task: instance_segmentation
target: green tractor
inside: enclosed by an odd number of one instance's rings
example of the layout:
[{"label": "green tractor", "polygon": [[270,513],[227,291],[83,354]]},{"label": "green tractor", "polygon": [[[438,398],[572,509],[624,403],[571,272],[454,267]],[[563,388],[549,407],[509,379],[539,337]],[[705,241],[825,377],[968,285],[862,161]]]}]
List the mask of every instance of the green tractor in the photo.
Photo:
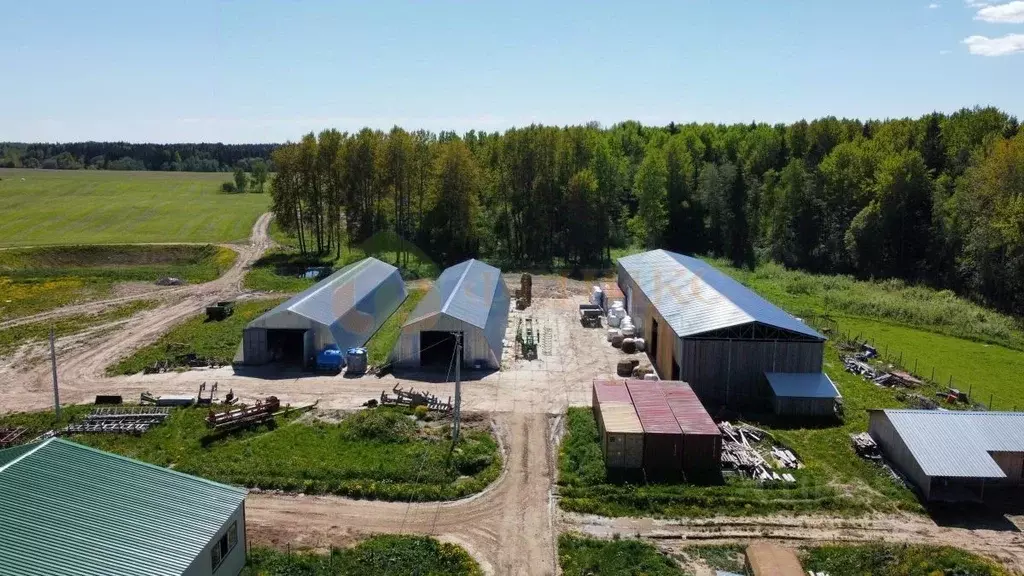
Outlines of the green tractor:
[{"label": "green tractor", "polygon": [[516,340],[520,346],[521,354],[524,359],[531,360],[536,359],[538,355],[537,350],[536,326],[532,318],[525,318],[525,332],[523,319],[520,319],[517,328]]}]

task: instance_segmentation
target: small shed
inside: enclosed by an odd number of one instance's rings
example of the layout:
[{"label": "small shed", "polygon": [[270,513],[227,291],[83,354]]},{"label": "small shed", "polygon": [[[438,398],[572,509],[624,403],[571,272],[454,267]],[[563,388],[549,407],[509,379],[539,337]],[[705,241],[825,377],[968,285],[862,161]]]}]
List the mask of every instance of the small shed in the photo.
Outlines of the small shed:
[{"label": "small shed", "polygon": [[684,382],[658,381],[683,435],[682,469],[686,472],[715,472],[721,469],[721,432],[690,386]]},{"label": "small shed", "polygon": [[662,390],[657,381],[627,380],[626,384],[644,432],[644,469],[649,473],[661,473],[681,471],[683,448],[683,434]]},{"label": "small shed", "polygon": [[611,468],[638,469],[643,465],[644,432],[628,390],[623,381],[594,381],[592,404],[599,431],[606,467]]},{"label": "small shed", "polygon": [[476,260],[471,259],[445,270],[409,316],[392,353],[393,365],[406,368],[437,367],[444,369],[449,366],[455,350],[455,334],[462,334],[462,364],[470,368],[500,369],[502,353],[510,305],[510,294],[499,269]]},{"label": "small shed", "polygon": [[831,379],[824,372],[812,373],[795,373],[765,372],[765,378],[771,390],[772,408],[775,414],[783,416],[813,416],[826,417],[835,415],[835,403],[841,396]]},{"label": "small shed", "polygon": [[53,438],[0,451],[0,572],[6,576],[38,575],[57,576],[237,576],[246,562],[245,503],[247,491],[87,447],[59,438]]},{"label": "small shed", "polygon": [[405,299],[407,294],[404,282],[397,268],[375,258],[369,257],[344,267],[318,283],[284,302],[250,322],[243,332],[242,363],[248,365],[258,365],[277,362],[307,367],[314,362],[317,353],[332,345],[341,350],[365,345],[368,340]]},{"label": "small shed", "polygon": [[746,552],[746,561],[748,572],[754,576],[804,576],[804,572],[801,564],[794,551],[771,543],[759,542],[748,546]]}]

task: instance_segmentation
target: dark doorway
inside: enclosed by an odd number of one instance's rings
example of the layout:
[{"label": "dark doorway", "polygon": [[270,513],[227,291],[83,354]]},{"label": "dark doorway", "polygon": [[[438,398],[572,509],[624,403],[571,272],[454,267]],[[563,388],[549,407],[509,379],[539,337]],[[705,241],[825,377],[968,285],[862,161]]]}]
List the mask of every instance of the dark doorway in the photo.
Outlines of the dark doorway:
[{"label": "dark doorway", "polygon": [[301,367],[305,365],[304,343],[307,330],[297,329],[267,329],[267,345],[271,362],[293,365]]},{"label": "dark doorway", "polygon": [[651,322],[651,332],[649,340],[648,353],[653,365],[657,368],[658,362],[658,342],[659,324],[656,319],[652,315]]},{"label": "dark doorway", "polygon": [[673,351],[672,359],[672,363],[671,372],[672,370],[671,379],[673,381],[680,381],[681,370],[680,365],[675,356]]},{"label": "dark doorway", "polygon": [[452,332],[442,331],[422,331],[420,335],[420,363],[422,367],[426,367],[446,369],[451,366],[456,344],[456,337]]}]

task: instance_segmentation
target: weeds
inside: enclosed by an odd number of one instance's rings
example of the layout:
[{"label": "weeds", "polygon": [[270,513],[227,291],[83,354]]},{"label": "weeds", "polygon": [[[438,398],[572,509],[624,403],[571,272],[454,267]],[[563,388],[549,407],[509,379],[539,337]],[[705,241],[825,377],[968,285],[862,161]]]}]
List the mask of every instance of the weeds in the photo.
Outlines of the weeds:
[{"label": "weeds", "polygon": [[558,545],[559,560],[563,575],[568,576],[632,576],[641,574],[647,576],[684,576],[684,572],[669,558],[663,555],[651,545],[637,540],[627,539],[619,539],[608,541],[586,538],[576,534],[564,533],[559,536]]},{"label": "weeds", "polygon": [[78,333],[90,328],[128,318],[140,312],[155,308],[160,303],[150,300],[139,300],[95,314],[86,314],[62,317],[53,320],[23,324],[0,330],[0,357],[8,355],[24,344],[46,340],[52,327],[57,338]]},{"label": "weeds", "polygon": [[903,576],[959,575],[966,576],[1009,576],[1006,571],[991,561],[959,549],[946,546],[872,544],[868,545],[846,545],[824,546],[807,550],[803,555],[803,565],[806,570],[825,572],[833,576],[858,576],[864,574],[897,574]]},{"label": "weeds", "polygon": [[307,552],[288,554],[268,548],[255,548],[250,551],[242,576],[278,576],[293,575],[322,576],[359,576],[381,574],[418,574],[426,576],[481,576],[482,572],[479,566],[464,549],[454,544],[444,543],[430,537],[401,535],[380,535],[372,537],[349,549],[331,550],[330,554],[318,554]]},{"label": "weeds", "polygon": [[387,361],[399,338],[402,327],[410,314],[426,293],[425,290],[413,289],[408,292],[406,300],[396,310],[380,327],[367,343],[368,363],[373,366],[381,366]]}]

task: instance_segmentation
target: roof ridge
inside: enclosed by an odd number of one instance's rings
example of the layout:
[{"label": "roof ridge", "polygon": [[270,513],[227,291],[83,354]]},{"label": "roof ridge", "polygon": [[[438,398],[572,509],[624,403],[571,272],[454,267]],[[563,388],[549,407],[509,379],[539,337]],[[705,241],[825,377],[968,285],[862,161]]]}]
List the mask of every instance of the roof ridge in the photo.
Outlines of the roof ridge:
[{"label": "roof ridge", "polygon": [[[735,309],[741,311],[751,323],[756,320],[746,309],[740,306],[730,298],[727,297],[715,288],[700,275],[694,272],[692,269],[673,257],[674,254],[684,258],[689,258],[700,261],[701,263],[714,269],[714,267],[698,259],[678,253],[668,251],[664,249],[658,249],[662,254],[678,266],[683,273],[687,273],[691,276],[699,281],[702,287],[710,291],[726,302]],[[681,310],[672,316],[678,316],[682,314]]]},{"label": "roof ridge", "polygon": [[[348,266],[344,267],[336,272],[336,274],[344,273],[345,276],[357,270],[361,269],[370,263],[370,259],[377,260],[372,257],[367,257]],[[312,290],[304,295],[299,299],[294,302],[291,306],[296,306],[306,301],[315,295],[328,288],[332,283],[324,279],[316,290]]]},{"label": "roof ridge", "polygon": [[440,308],[439,312],[447,314],[448,308],[465,279],[476,260],[474,258],[466,261],[466,265],[465,269],[460,276],[458,280],[454,285],[444,304]]},{"label": "roof ridge", "polygon": [[126,461],[138,465],[174,475],[198,481],[220,488],[227,489],[242,494],[248,494],[248,490],[246,489],[217,482],[195,475],[188,474],[173,469],[160,466],[136,459],[125,456],[115,453],[102,450],[61,438],[55,437],[48,440],[46,443],[53,441],[76,448],[78,448],[105,456]]},{"label": "roof ridge", "polygon": [[31,455],[58,438],[52,437],[42,441],[35,447],[16,457],[9,462],[0,467],[0,474],[22,460]]}]

